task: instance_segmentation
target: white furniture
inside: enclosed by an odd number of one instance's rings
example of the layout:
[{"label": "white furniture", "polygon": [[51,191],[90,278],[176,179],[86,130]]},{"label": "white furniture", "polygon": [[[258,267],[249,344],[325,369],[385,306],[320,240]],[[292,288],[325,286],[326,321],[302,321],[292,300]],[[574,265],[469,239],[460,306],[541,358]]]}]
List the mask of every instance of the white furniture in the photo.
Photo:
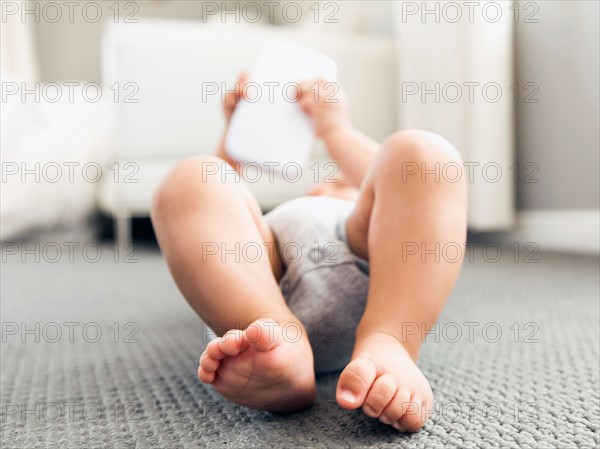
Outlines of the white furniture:
[{"label": "white furniture", "polygon": [[[115,217],[120,243],[128,241],[130,217],[149,215],[151,195],[172,165],[188,156],[214,153],[224,128],[220,93],[234,82],[239,72],[248,67],[268,42],[286,41],[313,48],[332,57],[339,66],[339,80],[349,97],[353,123],[366,134],[380,141],[398,129],[421,128],[439,133],[455,145],[467,164],[462,176],[469,176],[469,228],[478,231],[494,231],[506,229],[514,223],[514,147],[512,73],[512,21],[444,23],[414,21],[396,23],[394,37],[375,36],[364,34],[324,34],[314,27],[280,27],[261,25],[144,20],[137,24],[110,24],[106,30],[103,48],[104,83],[111,93],[120,92],[119,100],[113,103],[114,134],[113,159],[122,169],[118,180],[108,177],[100,187],[99,208]],[[315,171],[309,169],[315,161],[320,163],[319,181],[327,174],[323,165],[327,159],[323,148],[317,145],[300,181],[295,183],[278,180],[271,182],[264,176],[259,182],[248,185],[265,211],[284,201],[307,193],[314,184]],[[424,102],[421,93],[406,96],[406,88],[431,89],[438,83],[442,101],[433,101],[431,93]],[[485,98],[482,90],[490,82],[493,87],[484,94],[493,97],[496,84],[504,90],[498,101]],[[476,100],[470,102],[468,90],[473,83],[478,83]],[[462,97],[458,102],[449,97],[455,94],[453,86],[462,88]],[[127,94],[137,103],[125,102]],[[124,175],[134,173],[125,183]],[[451,169],[446,175],[455,176]]]},{"label": "white furniture", "polygon": [[[114,126],[113,161],[119,163],[119,178],[107,177],[101,186],[99,196],[99,208],[115,217],[118,239],[121,245],[129,240],[129,218],[136,216],[148,216],[153,192],[167,172],[177,161],[193,155],[214,153],[224,126],[220,95],[207,95],[216,85],[219,91],[234,82],[238,74],[253,61],[266,43],[282,40],[311,47],[332,57],[340,69],[339,80],[350,99],[352,120],[357,127],[375,139],[382,140],[396,129],[396,67],[394,43],[390,38],[362,35],[320,35],[309,29],[276,28],[272,26],[174,21],[144,20],[137,24],[110,24],[106,30],[103,46],[103,69],[104,83],[111,93],[119,92],[119,100],[114,102],[112,115]],[[303,170],[302,179],[296,183],[281,180],[271,183],[265,177],[255,184],[247,184],[256,196],[262,208],[266,210],[284,201],[306,193],[314,183],[315,172],[309,168],[315,161],[326,162],[325,151],[317,146],[313,159]]]}]

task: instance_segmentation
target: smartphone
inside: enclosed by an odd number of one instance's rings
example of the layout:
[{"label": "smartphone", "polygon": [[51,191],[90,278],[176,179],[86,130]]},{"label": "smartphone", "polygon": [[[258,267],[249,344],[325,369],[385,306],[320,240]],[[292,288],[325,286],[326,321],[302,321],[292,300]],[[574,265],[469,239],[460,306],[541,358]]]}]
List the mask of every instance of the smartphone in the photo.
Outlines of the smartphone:
[{"label": "smartphone", "polygon": [[248,72],[248,83],[245,88],[246,98],[239,102],[231,119],[225,142],[228,153],[235,160],[245,163],[255,163],[269,166],[271,170],[281,173],[289,164],[299,164],[302,168],[308,161],[315,142],[315,135],[309,118],[301,109],[296,99],[298,82],[318,78],[333,82],[337,81],[338,69],[336,63],[328,56],[308,48],[287,43],[274,43],[265,47]]}]

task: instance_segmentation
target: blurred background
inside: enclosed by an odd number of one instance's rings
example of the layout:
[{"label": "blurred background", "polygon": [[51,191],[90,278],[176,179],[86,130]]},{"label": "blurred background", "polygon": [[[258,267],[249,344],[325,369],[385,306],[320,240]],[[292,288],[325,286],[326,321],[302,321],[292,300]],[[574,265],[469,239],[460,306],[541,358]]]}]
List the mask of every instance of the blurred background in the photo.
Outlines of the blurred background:
[{"label": "blurred background", "polygon": [[[250,64],[267,42],[284,40],[317,49],[337,60],[341,83],[348,93],[353,121],[362,131],[381,141],[395,130],[418,127],[433,130],[448,138],[462,153],[470,188],[470,235],[505,241],[533,241],[544,249],[598,253],[599,165],[599,75],[598,2],[387,2],[218,2],[159,0],[152,1],[82,2],[2,1],[2,154],[1,241],[33,240],[48,232],[76,232],[87,240],[103,235],[127,243],[148,214],[151,194],[170,166],[183,157],[214,152],[224,127],[220,104],[221,95]],[[307,193],[312,181],[260,183],[250,185],[265,211],[284,200]],[[317,144],[313,159],[324,162],[327,156]]]},{"label": "blurred background", "polygon": [[[0,266],[1,314],[0,447],[96,448],[351,447],[403,448],[524,447],[597,448],[599,413],[599,167],[599,1],[176,1],[61,1],[1,0],[1,101]],[[425,429],[414,435],[400,434],[357,412],[349,413],[335,404],[336,374],[318,378],[319,396],[316,407],[292,416],[277,416],[228,404],[196,378],[199,354],[213,336],[183,299],[154,240],[149,215],[152,194],[170,168],[182,158],[215,152],[225,127],[221,97],[268,43],[275,41],[294,43],[320,51],[336,61],[354,125],[378,141],[401,129],[424,128],[441,134],[457,147],[465,163],[459,172],[449,167],[416,176],[466,177],[469,188],[468,244],[462,271],[441,317],[424,345],[418,362],[436,392],[436,409]],[[331,174],[325,149],[317,142],[300,178],[266,177],[248,184],[264,211],[307,192]]]}]

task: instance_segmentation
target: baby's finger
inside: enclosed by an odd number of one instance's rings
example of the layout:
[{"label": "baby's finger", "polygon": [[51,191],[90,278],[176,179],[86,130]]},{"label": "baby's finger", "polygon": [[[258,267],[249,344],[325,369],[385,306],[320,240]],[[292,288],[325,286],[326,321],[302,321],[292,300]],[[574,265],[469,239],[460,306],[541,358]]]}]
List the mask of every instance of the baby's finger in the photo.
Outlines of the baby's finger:
[{"label": "baby's finger", "polygon": [[249,80],[247,72],[243,72],[238,79],[236,83],[235,89],[236,91],[236,97],[238,100],[245,97],[247,93],[245,87],[247,84]]},{"label": "baby's finger", "polygon": [[225,94],[224,103],[224,107],[228,110],[232,111],[237,101],[237,97],[235,93],[231,92]]},{"label": "baby's finger", "polygon": [[305,80],[298,83],[298,89],[296,89],[296,99],[300,99],[304,97],[308,97],[310,93],[311,87],[315,84],[316,80]]},{"label": "baby's finger", "polygon": [[320,77],[316,81],[320,86],[324,86],[333,81],[330,81]]},{"label": "baby's finger", "polygon": [[300,98],[297,102],[302,111],[310,115],[312,115],[313,107],[314,109],[315,102],[312,97],[312,96],[307,94]]}]

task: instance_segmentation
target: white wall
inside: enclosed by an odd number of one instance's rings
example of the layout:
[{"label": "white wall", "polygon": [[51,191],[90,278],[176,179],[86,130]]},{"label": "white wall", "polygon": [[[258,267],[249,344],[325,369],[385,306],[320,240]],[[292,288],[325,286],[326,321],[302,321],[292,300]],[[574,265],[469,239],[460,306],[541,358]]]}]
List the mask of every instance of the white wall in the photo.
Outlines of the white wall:
[{"label": "white wall", "polygon": [[600,150],[599,129],[599,54],[599,3],[595,1],[554,1],[550,2],[534,2],[541,6],[537,16],[539,23],[518,23],[516,27],[516,75],[521,86],[528,82],[539,84],[538,103],[517,103],[517,152],[520,163],[533,162],[539,165],[538,183],[519,183],[518,188],[518,208],[524,210],[551,209],[599,209]]}]

